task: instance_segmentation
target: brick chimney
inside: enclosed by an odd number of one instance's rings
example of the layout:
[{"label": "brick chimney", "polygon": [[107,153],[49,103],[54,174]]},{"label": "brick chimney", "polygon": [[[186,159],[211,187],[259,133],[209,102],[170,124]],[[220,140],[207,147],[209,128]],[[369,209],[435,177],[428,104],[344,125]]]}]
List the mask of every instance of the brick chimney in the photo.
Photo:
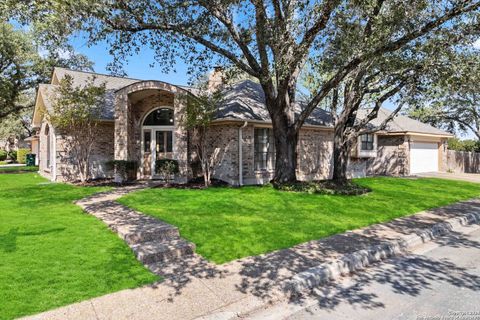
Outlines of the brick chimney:
[{"label": "brick chimney", "polygon": [[224,68],[221,66],[216,66],[212,72],[210,74],[208,78],[208,91],[211,92],[221,88],[224,84],[225,80]]}]

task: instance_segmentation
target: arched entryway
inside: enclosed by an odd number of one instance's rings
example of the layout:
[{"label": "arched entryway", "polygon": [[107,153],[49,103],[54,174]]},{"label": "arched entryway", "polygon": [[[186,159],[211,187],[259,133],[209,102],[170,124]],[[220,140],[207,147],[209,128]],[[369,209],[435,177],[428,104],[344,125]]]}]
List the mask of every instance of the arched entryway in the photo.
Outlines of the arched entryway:
[{"label": "arched entryway", "polygon": [[[159,81],[142,81],[127,86],[115,92],[115,130],[114,134],[115,144],[115,159],[134,161],[138,166],[137,177],[143,179],[155,178],[154,166],[155,160],[161,156],[177,160],[179,165],[179,173],[176,181],[187,181],[189,172],[188,167],[188,132],[182,124],[181,118],[185,107],[185,101],[184,97],[190,93],[179,87]],[[157,140],[159,150],[157,154]],[[171,153],[169,148],[171,142]]]},{"label": "arched entryway", "polygon": [[161,106],[155,108],[145,115],[141,125],[142,139],[142,164],[144,175],[154,178],[158,174],[155,169],[155,162],[159,159],[173,159],[175,150],[175,134],[174,136],[175,124],[174,109],[170,106]]}]

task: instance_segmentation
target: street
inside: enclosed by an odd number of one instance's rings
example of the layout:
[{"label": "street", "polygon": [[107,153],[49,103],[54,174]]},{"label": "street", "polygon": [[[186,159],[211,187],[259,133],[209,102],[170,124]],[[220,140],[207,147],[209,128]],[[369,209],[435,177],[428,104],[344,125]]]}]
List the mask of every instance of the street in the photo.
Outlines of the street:
[{"label": "street", "polygon": [[251,319],[358,319],[480,319],[480,231],[477,227],[464,227],[461,233],[455,233],[417,248],[409,255],[388,260],[359,274],[318,289],[315,294],[301,300],[288,303],[282,303],[248,316]]}]

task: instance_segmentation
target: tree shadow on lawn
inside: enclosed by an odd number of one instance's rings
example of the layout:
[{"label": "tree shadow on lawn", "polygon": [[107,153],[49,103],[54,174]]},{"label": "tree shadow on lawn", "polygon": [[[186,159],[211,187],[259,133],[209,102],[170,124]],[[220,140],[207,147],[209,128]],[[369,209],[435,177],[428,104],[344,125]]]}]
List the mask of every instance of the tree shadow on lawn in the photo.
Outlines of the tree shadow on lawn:
[{"label": "tree shadow on lawn", "polygon": [[[236,280],[235,289],[241,293],[248,294],[270,301],[276,298],[282,282],[289,279],[294,275],[344,254],[364,249],[369,246],[385,244],[387,240],[393,240],[400,234],[410,234],[417,228],[423,229],[431,226],[443,219],[456,216],[460,212],[480,211],[480,201],[473,200],[430,211],[439,217],[425,214],[424,219],[418,216],[413,216],[397,219],[386,224],[398,233],[390,238],[385,233],[384,225],[374,225],[357,232],[348,232],[298,245],[288,249],[280,250],[258,256],[244,258],[221,265],[214,265],[200,258],[178,265],[165,272],[160,265],[155,271],[168,279],[168,284],[175,288],[176,295],[180,295],[184,287],[194,278],[211,279],[227,277],[237,271],[241,280]],[[430,288],[432,282],[442,280],[456,286],[480,292],[480,277],[475,275],[447,260],[436,260],[418,256],[408,256],[408,258],[391,259],[384,262],[390,267],[386,270],[370,273],[361,273],[358,277],[355,285],[347,288],[334,283],[325,286],[316,292],[321,307],[333,309],[342,302],[360,305],[365,308],[379,308],[384,306],[375,294],[364,292],[363,288],[374,282],[390,284],[394,292],[414,296],[418,295],[422,290]],[[469,239],[462,234],[455,232],[451,233],[433,241],[441,245],[459,248],[480,248],[480,243]],[[302,298],[295,298],[291,303],[302,303]]]},{"label": "tree shadow on lawn", "polygon": [[18,227],[16,228],[11,228],[8,233],[4,234],[0,234],[0,249],[6,253],[11,253],[17,251],[17,240],[19,237],[32,236],[38,236],[45,235],[51,233],[56,233],[61,232],[65,230],[65,228],[54,228],[46,230],[33,232],[20,232]]}]

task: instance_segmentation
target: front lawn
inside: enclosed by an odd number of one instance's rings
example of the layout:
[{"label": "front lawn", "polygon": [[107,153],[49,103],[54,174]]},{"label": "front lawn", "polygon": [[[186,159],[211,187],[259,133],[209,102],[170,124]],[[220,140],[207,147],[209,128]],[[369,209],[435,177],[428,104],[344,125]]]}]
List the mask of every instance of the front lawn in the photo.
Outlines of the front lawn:
[{"label": "front lawn", "polygon": [[480,196],[480,184],[438,179],[410,179],[379,177],[373,178],[356,179],[357,184],[373,189],[371,193],[361,196],[339,196],[311,194],[278,191],[269,186],[259,187],[254,186],[238,188],[212,188],[204,190],[164,189],[149,189],[128,195],[120,199],[121,203],[145,213],[152,215],[179,227],[182,236],[197,245],[197,252],[213,262],[222,263],[247,256],[259,254],[283,248],[287,248],[300,243],[408,215],[427,209],[446,205],[458,201]]},{"label": "front lawn", "polygon": [[51,183],[35,174],[0,174],[0,319],[9,319],[42,311],[127,288],[131,288],[154,281],[158,278],[144,268],[135,258],[126,244],[97,219],[82,212],[82,210],[71,202],[104,189],[75,187],[63,184]]}]

